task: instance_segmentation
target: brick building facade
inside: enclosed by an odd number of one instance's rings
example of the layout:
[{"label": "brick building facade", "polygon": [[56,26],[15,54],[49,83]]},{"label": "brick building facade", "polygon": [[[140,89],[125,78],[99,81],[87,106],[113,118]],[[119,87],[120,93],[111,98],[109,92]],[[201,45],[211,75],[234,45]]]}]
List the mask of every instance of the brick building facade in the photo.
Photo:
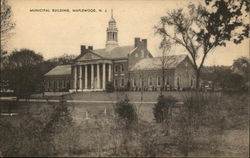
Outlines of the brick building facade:
[{"label": "brick building facade", "polygon": [[[65,66],[57,66],[45,75],[45,90],[50,91],[60,91],[65,88],[65,84],[60,84],[61,83],[67,82],[66,90],[75,91],[101,91],[105,90],[107,82],[112,82],[117,90],[128,88],[130,90],[158,90],[163,86],[165,90],[181,89],[186,88],[193,88],[195,84],[195,73],[191,61],[187,55],[176,55],[167,57],[167,63],[164,74],[166,79],[164,85],[162,83],[162,69],[160,63],[161,57],[153,57],[147,48],[147,39],[134,38],[134,45],[128,46],[119,46],[118,41],[118,30],[116,26],[116,22],[112,15],[108,25],[106,47],[102,49],[93,49],[93,46],[88,46],[82,45],[80,55],[74,60],[73,64]],[[51,82],[60,82],[58,86],[52,85]],[[67,67],[67,73],[62,70]],[[60,85],[64,85],[64,87],[60,87]],[[70,87],[68,82],[68,81],[70,82]]]}]

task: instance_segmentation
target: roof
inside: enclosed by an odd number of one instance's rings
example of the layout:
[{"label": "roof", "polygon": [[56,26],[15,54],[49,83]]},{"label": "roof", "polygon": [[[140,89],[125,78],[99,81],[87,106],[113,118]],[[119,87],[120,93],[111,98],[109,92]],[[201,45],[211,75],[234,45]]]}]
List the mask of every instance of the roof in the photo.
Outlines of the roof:
[{"label": "roof", "polygon": [[44,76],[48,76],[63,75],[71,75],[71,65],[61,65],[57,66],[44,75]]},{"label": "roof", "polygon": [[[145,58],[138,61],[131,69],[131,71],[142,70],[151,70],[160,69],[162,67],[161,60],[163,58],[159,57],[156,57],[152,58]],[[170,56],[167,56],[166,59],[166,67],[170,69],[173,69],[177,67],[182,61],[188,57],[188,55],[174,55]]]},{"label": "roof", "polygon": [[99,49],[93,50],[93,52],[105,58],[109,58],[113,59],[120,58],[127,58],[129,53],[134,49],[134,46],[119,46],[112,49],[113,50],[107,51],[104,47],[103,49]]}]

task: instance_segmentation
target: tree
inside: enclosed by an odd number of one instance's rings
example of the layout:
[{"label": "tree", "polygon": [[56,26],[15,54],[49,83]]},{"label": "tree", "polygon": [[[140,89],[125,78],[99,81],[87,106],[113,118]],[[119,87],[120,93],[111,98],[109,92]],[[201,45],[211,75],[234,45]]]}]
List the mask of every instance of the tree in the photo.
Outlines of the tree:
[{"label": "tree", "polygon": [[114,83],[112,81],[108,81],[106,85],[106,90],[109,94],[110,93],[114,92],[115,88],[114,87]]},{"label": "tree", "polygon": [[4,45],[9,37],[10,33],[10,32],[15,26],[15,24],[12,19],[12,14],[11,7],[8,3],[7,0],[1,0],[1,53],[2,51],[2,47],[3,49]]},{"label": "tree", "polygon": [[165,72],[168,67],[167,68],[168,64],[167,66],[168,62],[167,64],[169,58],[167,58],[167,56],[171,48],[171,45],[170,40],[167,39],[166,36],[163,36],[163,39],[160,45],[160,49],[162,50],[161,55],[160,62],[161,60],[161,67],[162,81],[160,93],[161,96],[162,94],[163,89],[164,91],[165,85]]},{"label": "tree", "polygon": [[71,64],[72,62],[76,57],[77,56],[73,55],[63,54],[62,56],[53,58],[48,60],[48,62],[57,63],[55,64],[60,65]]},{"label": "tree", "polygon": [[14,90],[17,95],[26,95],[24,94],[29,93],[33,92],[42,81],[42,76],[43,74],[41,73],[39,65],[43,62],[43,58],[42,55],[38,54],[31,50],[26,49],[22,49],[18,51],[17,50],[13,51],[8,57],[8,60],[7,65],[5,70],[6,74],[6,78],[9,82],[9,86]]},{"label": "tree", "polygon": [[162,123],[162,124],[166,131],[165,132],[166,135],[169,135],[170,123],[171,115],[173,106],[176,104],[177,100],[177,99],[172,96],[166,96],[160,95],[159,97],[158,95],[157,103],[154,105],[153,110],[154,117],[157,123]]},{"label": "tree", "polygon": [[128,127],[132,125],[132,124],[137,122],[138,120],[138,115],[136,109],[133,104],[129,103],[129,98],[128,100],[127,94],[124,99],[116,103],[115,110],[115,111],[120,119],[123,121],[124,121],[126,127]]},{"label": "tree", "polygon": [[244,57],[241,57],[235,60],[234,61],[232,66],[233,72],[237,73],[241,75],[247,79],[248,77],[248,73],[250,62],[250,60],[248,58]]},{"label": "tree", "polygon": [[215,0],[217,1],[206,0],[206,8],[200,4],[198,5],[190,4],[186,11],[182,9],[174,10],[170,12],[165,16],[161,17],[160,24],[154,28],[156,28],[156,33],[163,37],[166,37],[174,43],[183,46],[187,51],[191,57],[196,74],[196,88],[200,87],[199,86],[200,72],[205,60],[207,56],[211,51],[217,47],[222,46],[226,46],[226,41],[232,41],[236,44],[239,44],[244,38],[248,37],[249,24],[247,18],[249,17],[248,13],[249,9],[249,2],[245,0],[232,0],[228,1],[224,0]]},{"label": "tree", "polygon": [[15,26],[15,24],[12,19],[12,14],[11,7],[8,5],[7,0],[2,0],[0,1],[1,5],[1,12],[0,16],[1,26],[0,36],[1,34],[0,55],[0,83],[2,86],[3,82],[3,78],[4,74],[3,71],[6,60],[7,51],[4,51],[4,47],[9,37],[10,33],[10,32]]},{"label": "tree", "polygon": [[230,67],[226,66],[213,66],[211,67],[203,67],[202,71],[201,72],[201,78],[206,81],[212,81],[213,83],[213,88],[222,88],[222,89],[226,88],[226,85],[228,77],[232,74]]}]

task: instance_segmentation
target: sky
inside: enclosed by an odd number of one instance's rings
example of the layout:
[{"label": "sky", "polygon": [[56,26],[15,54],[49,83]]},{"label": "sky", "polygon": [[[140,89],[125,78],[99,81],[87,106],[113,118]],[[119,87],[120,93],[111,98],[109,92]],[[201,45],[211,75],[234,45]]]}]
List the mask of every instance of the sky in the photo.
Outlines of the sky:
[{"label": "sky", "polygon": [[[148,40],[148,49],[152,54],[154,56],[160,56],[160,50],[158,49],[160,41],[160,37],[155,34],[154,26],[158,24],[160,20],[160,17],[166,15],[167,12],[178,8],[186,8],[189,2],[188,0],[154,0],[120,1],[110,0],[100,1],[96,0],[92,1],[86,0],[9,0],[13,13],[13,19],[16,25],[12,35],[7,44],[7,50],[10,51],[17,49],[25,48],[33,50],[43,55],[45,59],[60,56],[64,54],[80,55],[80,45],[92,46],[96,49],[105,47],[106,37],[106,29],[111,16],[110,13],[112,8],[113,10],[114,17],[117,23],[118,33],[118,41],[120,46],[127,45],[134,45],[134,38],[137,37]],[[249,57],[249,40],[244,40],[239,46],[229,42],[226,47],[221,47],[217,48],[208,54],[208,57],[205,62],[205,65],[231,65],[234,59],[243,56]],[[171,54],[187,54],[186,50],[180,46],[174,46],[171,50]],[[73,12],[72,9],[83,9],[96,10],[96,12]],[[32,12],[31,9],[46,9],[51,11],[49,12]],[[53,12],[52,9],[69,9],[71,12]],[[194,2],[199,3],[199,1],[197,0]],[[99,9],[103,10],[100,13]]]}]

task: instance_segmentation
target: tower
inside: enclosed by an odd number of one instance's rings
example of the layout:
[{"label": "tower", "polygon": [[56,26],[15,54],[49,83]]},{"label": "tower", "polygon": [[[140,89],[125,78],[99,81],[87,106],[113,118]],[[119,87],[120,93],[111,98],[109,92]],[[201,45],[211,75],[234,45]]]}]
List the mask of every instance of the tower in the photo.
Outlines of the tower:
[{"label": "tower", "polygon": [[113,8],[111,11],[111,18],[108,23],[108,27],[106,31],[107,33],[106,49],[106,50],[110,50],[118,46],[119,46],[118,43],[118,30],[116,26],[116,22],[114,18],[113,17]]}]

